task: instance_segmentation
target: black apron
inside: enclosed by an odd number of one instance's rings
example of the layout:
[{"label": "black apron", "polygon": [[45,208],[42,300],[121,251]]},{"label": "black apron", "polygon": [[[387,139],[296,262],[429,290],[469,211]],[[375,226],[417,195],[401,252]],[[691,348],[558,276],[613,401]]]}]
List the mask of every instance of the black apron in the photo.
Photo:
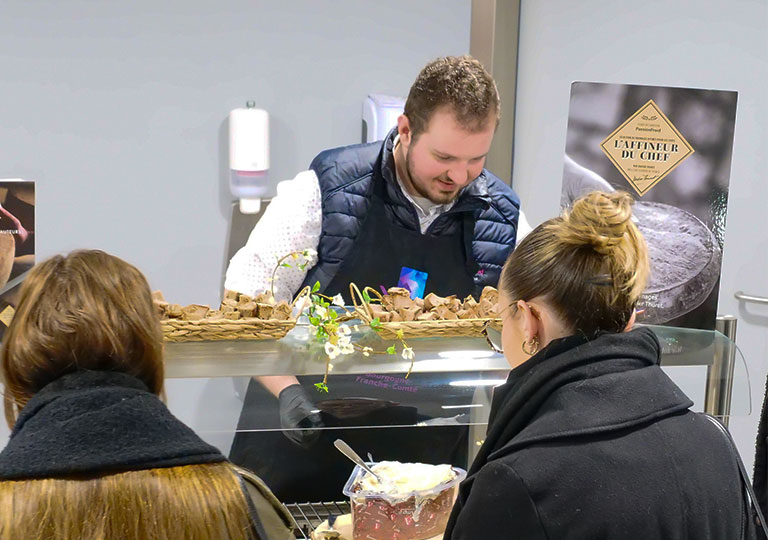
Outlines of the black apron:
[{"label": "black apron", "polygon": [[[446,463],[467,468],[468,430],[466,425],[406,427],[433,418],[453,415],[440,407],[443,403],[468,404],[472,402],[472,392],[451,387],[449,383],[457,376],[443,373],[417,373],[404,380],[393,383],[377,379],[377,375],[331,375],[329,382],[330,394],[319,394],[313,385],[321,379],[315,376],[298,376],[300,384],[318,401],[318,408],[324,408],[321,400],[336,400],[341,404],[374,400],[384,408],[366,412],[364,407],[338,415],[324,410],[320,413],[326,427],[337,429],[325,430],[310,450],[296,446],[280,432],[277,400],[256,381],[250,382],[230,456],[233,462],[255,471],[284,503],[343,499],[341,489],[354,466],[332,446],[335,438],[342,438],[364,455],[371,452],[376,460],[392,460],[433,463]],[[455,208],[437,219],[460,219],[462,223],[453,234],[440,236],[407,229],[396,224],[386,205],[386,181],[378,172],[375,177],[370,207],[350,254],[330,283],[321,285],[320,292],[330,296],[341,293],[348,301],[349,283],[354,282],[360,287],[396,286],[403,266],[429,273],[424,291],[444,296],[455,294],[462,298],[474,292],[474,276],[478,267],[470,255],[474,228],[474,208]],[[480,378],[481,374],[462,373],[462,378]],[[265,426],[271,426],[273,431],[254,431]],[[390,374],[399,378],[405,374]]]},{"label": "black apron", "polygon": [[349,304],[349,283],[355,283],[361,289],[367,285],[379,291],[381,286],[386,289],[397,285],[403,266],[428,273],[424,295],[432,292],[440,296],[456,295],[461,299],[474,292],[474,276],[478,267],[471,255],[471,247],[475,224],[474,209],[459,211],[452,209],[436,219],[460,219],[462,224],[451,235],[435,235],[405,228],[395,223],[395,217],[389,214],[386,205],[386,187],[384,178],[377,174],[374,178],[373,192],[368,212],[351,251],[330,283],[321,285],[320,293],[331,296],[341,293]]}]

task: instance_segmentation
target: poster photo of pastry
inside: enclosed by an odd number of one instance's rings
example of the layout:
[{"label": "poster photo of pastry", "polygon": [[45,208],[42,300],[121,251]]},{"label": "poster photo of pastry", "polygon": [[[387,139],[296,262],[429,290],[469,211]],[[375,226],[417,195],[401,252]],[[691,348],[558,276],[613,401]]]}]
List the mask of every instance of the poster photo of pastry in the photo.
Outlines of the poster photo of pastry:
[{"label": "poster photo of pastry", "polygon": [[709,330],[715,328],[738,93],[732,91],[584,82],[574,82],[571,87],[561,198],[561,206],[567,208],[581,195],[594,190],[629,192],[635,199],[634,218],[648,244],[651,263],[651,276],[645,292],[639,303],[639,322]]},{"label": "poster photo of pastry", "polygon": [[26,274],[35,263],[35,185],[33,181],[0,179],[0,337],[4,333],[12,318],[17,302],[21,284]]}]

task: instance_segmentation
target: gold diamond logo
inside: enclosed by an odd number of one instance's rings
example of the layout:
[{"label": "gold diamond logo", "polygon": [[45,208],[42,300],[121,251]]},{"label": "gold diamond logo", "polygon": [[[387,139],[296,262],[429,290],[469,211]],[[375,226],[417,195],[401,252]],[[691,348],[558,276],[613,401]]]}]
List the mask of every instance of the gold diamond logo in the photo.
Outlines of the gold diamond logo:
[{"label": "gold diamond logo", "polygon": [[695,151],[661,110],[653,100],[649,100],[603,141],[600,145],[602,150],[640,196],[644,195]]}]

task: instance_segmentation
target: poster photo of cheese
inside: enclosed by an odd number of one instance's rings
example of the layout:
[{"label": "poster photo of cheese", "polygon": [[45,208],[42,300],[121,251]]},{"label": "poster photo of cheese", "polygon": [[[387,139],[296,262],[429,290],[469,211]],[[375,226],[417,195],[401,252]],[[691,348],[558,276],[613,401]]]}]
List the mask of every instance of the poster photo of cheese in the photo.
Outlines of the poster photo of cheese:
[{"label": "poster photo of cheese", "polygon": [[6,179],[0,179],[0,337],[4,332],[12,318],[17,302],[21,284],[28,270],[35,264],[35,185],[33,181]]},{"label": "poster photo of cheese", "polygon": [[737,102],[737,92],[731,91],[584,82],[573,82],[571,89],[560,206],[567,208],[580,195],[595,190],[628,192],[635,198],[634,217],[648,244],[651,263],[651,278],[638,306],[643,311],[638,322],[713,330],[716,319]]}]

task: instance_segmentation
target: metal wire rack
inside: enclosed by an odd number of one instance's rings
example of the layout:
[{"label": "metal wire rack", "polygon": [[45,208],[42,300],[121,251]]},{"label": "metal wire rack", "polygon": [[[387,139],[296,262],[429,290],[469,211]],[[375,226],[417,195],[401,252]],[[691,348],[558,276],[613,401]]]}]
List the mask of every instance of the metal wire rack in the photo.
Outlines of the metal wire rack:
[{"label": "metal wire rack", "polygon": [[319,525],[333,515],[337,516],[350,513],[351,510],[349,501],[337,501],[335,502],[322,502],[292,503],[284,505],[290,514],[293,520],[294,530],[294,535],[299,539],[309,539],[312,531]]}]

